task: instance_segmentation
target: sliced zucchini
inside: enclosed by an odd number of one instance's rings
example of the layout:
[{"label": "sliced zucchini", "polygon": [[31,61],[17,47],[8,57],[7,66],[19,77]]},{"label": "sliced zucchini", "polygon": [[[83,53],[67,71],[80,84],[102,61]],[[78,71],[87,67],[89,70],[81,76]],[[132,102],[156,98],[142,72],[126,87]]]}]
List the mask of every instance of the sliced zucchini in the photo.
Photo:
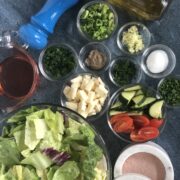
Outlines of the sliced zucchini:
[{"label": "sliced zucchini", "polygon": [[116,108],[122,106],[122,103],[119,101],[115,103],[111,106],[111,109]]},{"label": "sliced zucchini", "polygon": [[156,98],[152,97],[146,97],[144,101],[142,101],[144,102],[140,104],[136,104],[135,107],[136,108],[140,108],[148,105],[149,104],[150,104],[155,101],[156,101]]},{"label": "sliced zucchini", "polygon": [[130,102],[133,97],[135,96],[136,92],[137,91],[133,91],[125,92],[123,91],[121,94],[121,96],[129,102]]},{"label": "sliced zucchini", "polygon": [[162,116],[162,108],[164,104],[164,101],[162,100],[158,100],[160,101],[157,101],[150,106],[149,111],[149,115],[154,118],[158,118],[156,119],[161,118],[162,118],[163,114]]},{"label": "sliced zucchini", "polygon": [[124,91],[136,91],[141,89],[141,86],[140,85],[137,85],[124,89]]},{"label": "sliced zucchini", "polygon": [[142,90],[142,89],[138,90],[137,89],[136,96],[140,95],[143,95],[144,94]]},{"label": "sliced zucchini", "polygon": [[146,99],[144,95],[137,95],[139,96],[135,96],[132,100],[136,105],[141,105],[144,101]]},{"label": "sliced zucchini", "polygon": [[110,117],[111,116],[119,114],[126,113],[126,111],[115,111],[113,110],[109,112]]}]

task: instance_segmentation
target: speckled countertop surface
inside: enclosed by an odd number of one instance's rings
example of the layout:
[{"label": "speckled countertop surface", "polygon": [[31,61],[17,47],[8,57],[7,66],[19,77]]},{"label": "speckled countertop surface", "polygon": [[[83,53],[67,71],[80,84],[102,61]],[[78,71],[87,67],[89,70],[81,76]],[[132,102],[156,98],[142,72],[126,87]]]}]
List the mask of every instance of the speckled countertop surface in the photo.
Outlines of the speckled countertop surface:
[{"label": "speckled countertop surface", "polygon": [[[177,57],[177,64],[173,74],[180,74],[180,30],[180,9],[179,11],[180,4],[180,0],[173,0],[172,4],[164,16],[161,20],[149,23],[145,23],[151,31],[152,35],[152,44],[156,44],[158,43],[167,45],[172,48],[175,53]],[[29,21],[30,17],[38,11],[45,2],[45,0],[37,0],[39,1],[31,0],[0,0],[0,31],[12,29],[17,30],[20,25],[25,23]],[[174,167],[175,173],[175,180],[179,180],[180,176],[180,109],[168,109],[167,114],[168,121],[163,133],[155,142],[162,146],[166,150],[170,157],[172,161]],[[64,14],[60,19],[55,29],[54,34],[50,38],[50,42],[64,42],[69,43],[79,52],[80,48],[88,42],[80,36],[76,27],[76,18],[78,11],[81,7],[88,0],[81,0],[80,3]],[[105,141],[108,149],[113,167],[116,159],[121,151],[127,144],[118,139],[114,135],[110,130],[107,124],[105,115],[99,119],[91,123],[98,129]],[[41,81],[36,93],[34,95],[26,104],[36,103],[40,102],[59,103],[60,95],[61,83],[53,83],[46,80],[41,76]],[[117,47],[116,43],[116,39],[117,31],[113,37],[105,42],[105,43],[110,49],[112,53],[112,58],[122,54]],[[129,17],[126,13],[119,10],[118,8],[117,11],[119,16],[119,20],[118,29],[125,23],[136,19]],[[156,88],[159,80],[155,80],[148,77],[144,75],[142,82],[146,82],[150,87]],[[37,62],[39,53],[40,52],[32,50],[28,50],[32,55]],[[109,86],[111,87],[111,94],[117,89],[113,86],[108,79]],[[106,72],[103,76],[107,76]]]}]

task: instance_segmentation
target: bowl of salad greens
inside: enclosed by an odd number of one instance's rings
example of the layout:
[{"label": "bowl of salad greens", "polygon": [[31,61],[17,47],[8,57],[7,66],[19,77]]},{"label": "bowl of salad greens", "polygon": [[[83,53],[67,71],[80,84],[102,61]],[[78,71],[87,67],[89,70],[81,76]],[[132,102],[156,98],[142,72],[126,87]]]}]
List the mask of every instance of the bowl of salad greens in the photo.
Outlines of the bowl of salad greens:
[{"label": "bowl of salad greens", "polygon": [[112,6],[108,3],[104,1],[100,0],[94,0],[96,1],[92,1],[84,5],[80,10],[77,17],[77,25],[78,29],[82,36],[83,36],[90,41],[102,41],[109,38],[115,31],[117,27],[118,23],[118,17],[116,12]]},{"label": "bowl of salad greens", "polygon": [[23,179],[40,180],[38,179],[47,180],[94,180],[98,179],[107,180],[111,179],[111,165],[104,142],[101,137],[94,128],[89,125],[83,118],[74,112],[66,108],[55,105],[41,104],[36,105],[32,105],[24,107],[6,116],[1,122],[0,153],[0,179]]},{"label": "bowl of salad greens", "polygon": [[131,84],[122,87],[113,94],[109,103],[109,109],[107,115],[108,124],[113,133],[119,138],[124,141],[128,143],[140,143],[155,139],[162,133],[167,121],[166,114],[166,110],[165,101],[159,97],[158,92],[153,89],[143,84]]}]

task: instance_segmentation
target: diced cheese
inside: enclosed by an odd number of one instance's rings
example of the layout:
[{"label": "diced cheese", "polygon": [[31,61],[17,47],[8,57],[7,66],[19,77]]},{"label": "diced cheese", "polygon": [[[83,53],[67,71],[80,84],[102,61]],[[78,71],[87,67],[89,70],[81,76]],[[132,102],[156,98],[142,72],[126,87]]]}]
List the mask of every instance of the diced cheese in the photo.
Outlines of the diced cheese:
[{"label": "diced cheese", "polygon": [[68,108],[73,110],[76,111],[77,111],[78,105],[76,102],[66,102],[66,107],[68,107]]},{"label": "diced cheese", "polygon": [[86,111],[86,105],[87,105],[85,101],[80,101],[78,105],[78,111]]},{"label": "diced cheese", "polygon": [[70,95],[70,99],[74,100],[76,96],[78,88],[79,87],[71,87],[69,94]]},{"label": "diced cheese", "polygon": [[68,94],[71,88],[68,86],[66,86],[63,91],[64,95],[68,98]]},{"label": "diced cheese", "polygon": [[77,83],[73,83],[71,86],[71,88],[79,88],[80,87],[80,83],[76,82]]},{"label": "diced cheese", "polygon": [[98,102],[98,100],[96,100],[88,104],[87,111],[88,115],[89,114],[93,112],[95,107]]},{"label": "diced cheese", "polygon": [[82,76],[78,76],[70,81],[72,82],[70,83],[79,83],[79,85],[82,81],[83,77]]},{"label": "diced cheese", "polygon": [[103,86],[102,85],[98,86],[95,90],[95,92],[101,97],[103,97],[107,95],[108,94],[108,90],[104,88],[106,87]]},{"label": "diced cheese", "polygon": [[95,92],[94,91],[90,91],[88,94],[88,97],[87,102],[90,103],[95,99]]},{"label": "diced cheese", "polygon": [[82,101],[87,101],[88,97],[85,91],[83,90],[78,90],[77,95],[78,99]]},{"label": "diced cheese", "polygon": [[79,114],[85,118],[89,115],[88,114],[86,111],[78,111]]},{"label": "diced cheese", "polygon": [[106,99],[106,96],[105,96],[103,97],[102,97],[98,99],[100,104],[103,106]]},{"label": "diced cheese", "polygon": [[80,89],[84,90],[88,83],[90,79],[91,78],[86,78],[84,77],[80,86]]},{"label": "diced cheese", "polygon": [[91,91],[94,85],[94,81],[92,79],[90,80],[89,81],[86,86],[85,89],[87,92]]},{"label": "diced cheese", "polygon": [[97,113],[101,111],[102,107],[102,105],[98,103],[95,105],[95,110]]}]

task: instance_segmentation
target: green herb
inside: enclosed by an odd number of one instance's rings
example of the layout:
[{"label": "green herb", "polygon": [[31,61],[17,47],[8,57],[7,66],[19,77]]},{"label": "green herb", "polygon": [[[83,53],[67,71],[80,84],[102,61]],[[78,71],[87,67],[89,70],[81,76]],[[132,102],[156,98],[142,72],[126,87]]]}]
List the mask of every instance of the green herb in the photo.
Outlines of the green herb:
[{"label": "green herb", "polygon": [[50,74],[54,79],[60,78],[68,74],[73,70],[74,70],[76,63],[75,64],[75,59],[72,53],[69,49],[63,47],[59,47],[54,46],[50,47],[45,51],[44,58],[44,65],[45,69],[49,75]]},{"label": "green herb", "polygon": [[110,8],[106,4],[102,3],[97,3],[90,6],[85,9],[80,18],[80,22],[81,30],[93,39],[96,40],[102,40],[108,38],[112,33],[115,27],[115,18],[114,14]]},{"label": "green herb", "polygon": [[178,79],[176,79],[171,77],[166,79],[165,79],[162,84],[161,84],[159,88],[159,92],[162,97],[166,102],[167,103],[171,105],[179,105],[180,103],[180,80]]},{"label": "green herb", "polygon": [[134,78],[135,75],[136,77],[137,70],[134,64],[128,60],[124,60],[117,62],[114,66],[112,73],[114,80],[117,84],[121,86],[131,83]]}]

